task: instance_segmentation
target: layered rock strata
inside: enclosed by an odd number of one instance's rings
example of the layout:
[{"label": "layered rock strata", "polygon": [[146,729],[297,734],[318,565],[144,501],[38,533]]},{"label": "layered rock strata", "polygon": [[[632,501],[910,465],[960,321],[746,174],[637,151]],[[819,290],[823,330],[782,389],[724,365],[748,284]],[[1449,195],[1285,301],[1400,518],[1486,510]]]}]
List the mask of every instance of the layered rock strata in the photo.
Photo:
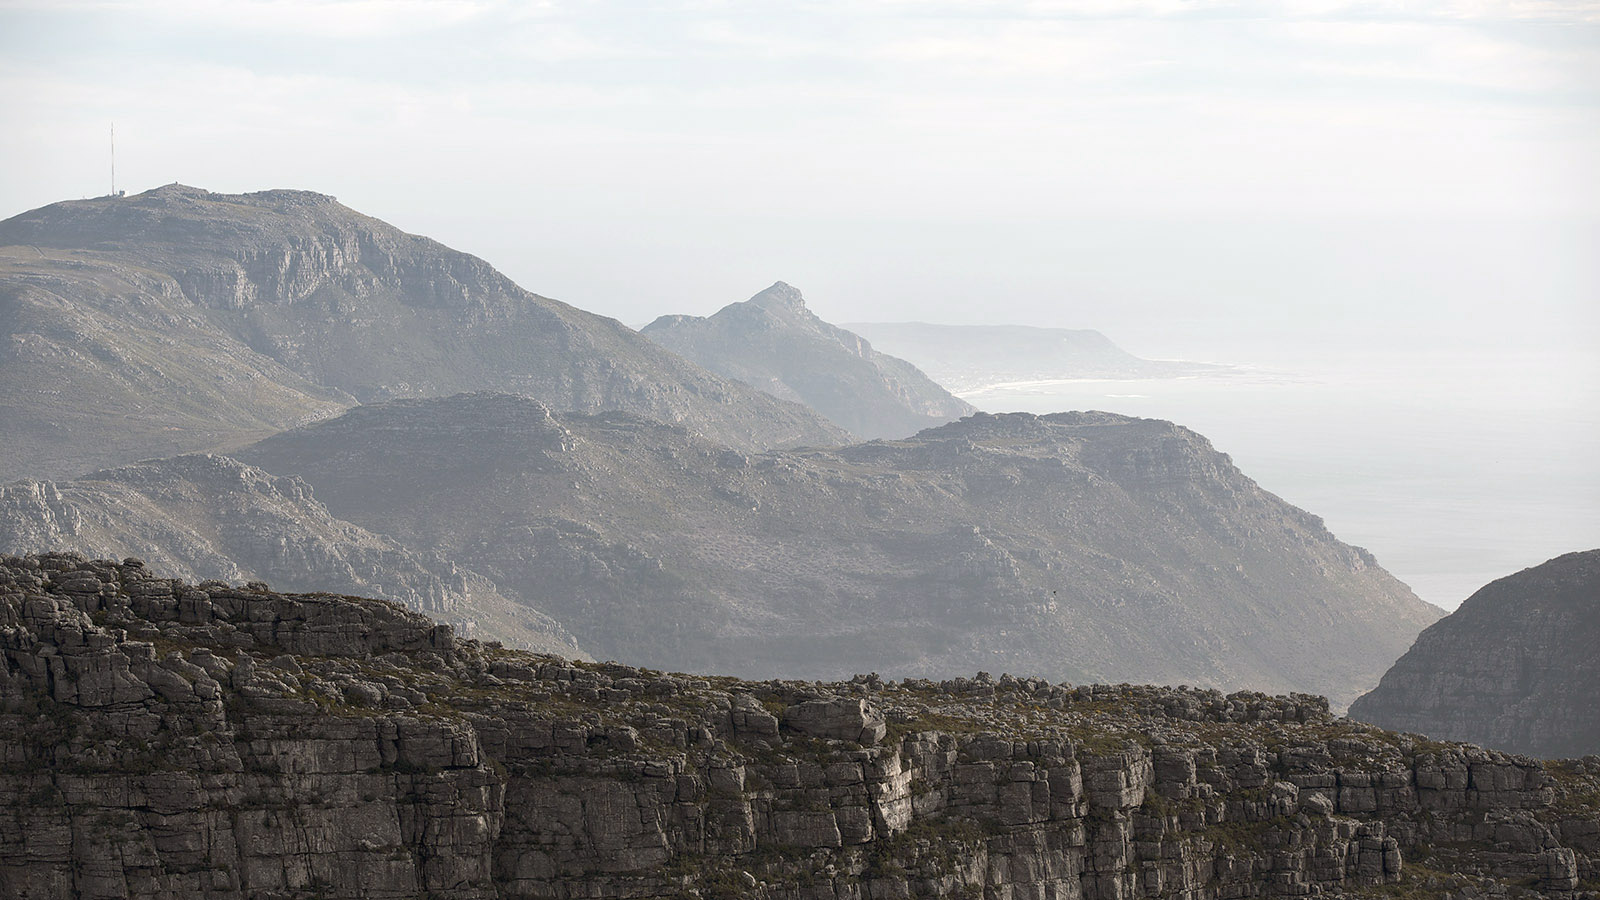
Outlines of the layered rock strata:
[{"label": "layered rock strata", "polygon": [[384,602],[159,579],[136,559],[117,563],[57,555],[0,560],[0,895],[15,897],[493,898],[1050,898],[1382,896],[1593,896],[1600,874],[1600,758],[1554,765],[1461,745],[1423,743],[1330,716],[1322,698],[1127,686],[1078,686],[1007,677],[887,683],[872,675],[832,684],[684,677],[614,664],[577,664],[457,638],[449,628]]}]

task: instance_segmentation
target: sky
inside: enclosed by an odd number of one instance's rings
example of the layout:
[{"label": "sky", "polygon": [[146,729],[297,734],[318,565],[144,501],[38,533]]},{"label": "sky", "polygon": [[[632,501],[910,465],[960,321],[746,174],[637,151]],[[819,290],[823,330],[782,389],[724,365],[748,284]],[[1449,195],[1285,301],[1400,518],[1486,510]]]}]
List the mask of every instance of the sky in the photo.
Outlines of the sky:
[{"label": "sky", "polygon": [[0,0],[0,215],[110,190],[109,128],[116,123],[116,186],[133,192],[175,180],[226,193],[288,186],[330,193],[352,207],[486,258],[531,290],[638,325],[664,313],[708,313],[781,279],[800,287],[816,312],[834,321],[904,320],[1098,327],[1135,353],[1192,358],[1291,355],[1304,347],[1600,345],[1600,0],[1443,0],[1425,3],[1329,0],[882,0],[619,2],[468,0]]},{"label": "sky", "polygon": [[[116,124],[116,187],[133,192],[176,181],[225,193],[292,187],[332,194],[351,207],[485,258],[528,289],[639,326],[664,313],[708,314],[784,279],[826,320],[1095,327],[1139,355],[1279,367],[1321,388],[1242,395],[1227,387],[1153,388],[1146,411],[1208,432],[1269,488],[1324,515],[1339,536],[1369,545],[1434,602],[1453,607],[1473,583],[1600,540],[1600,200],[1600,0],[681,0],[677,2],[433,0],[0,0],[0,216],[112,190],[110,130]],[[1084,402],[1133,404],[1126,388]],[[1033,398],[1045,412],[1066,395]]]}]

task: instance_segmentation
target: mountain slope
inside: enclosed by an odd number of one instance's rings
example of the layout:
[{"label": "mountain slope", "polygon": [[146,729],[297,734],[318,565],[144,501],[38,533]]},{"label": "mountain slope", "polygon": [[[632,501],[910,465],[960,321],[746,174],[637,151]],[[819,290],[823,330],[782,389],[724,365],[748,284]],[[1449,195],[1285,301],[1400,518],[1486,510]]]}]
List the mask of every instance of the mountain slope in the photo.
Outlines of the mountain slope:
[{"label": "mountain slope", "polygon": [[432,553],[412,551],[387,538],[331,516],[301,479],[276,476],[226,457],[193,455],[141,463],[67,482],[25,481],[0,487],[0,553],[25,554],[43,546],[101,557],[139,557],[180,578],[237,582],[269,580],[286,589],[325,590],[378,597],[399,602],[466,629],[478,627],[508,641],[542,651],[580,657],[583,653],[561,627],[526,603],[512,604],[485,578],[461,569]]},{"label": "mountain slope", "polygon": [[731,304],[710,317],[662,316],[640,331],[644,336],[712,371],[743,382],[781,398],[804,403],[861,439],[902,438],[975,412],[975,408],[954,397],[911,364],[878,351],[859,336],[825,322],[808,310],[799,291],[780,281],[744,302]]},{"label": "mountain slope", "polygon": [[1390,728],[1550,758],[1600,754],[1600,567],[1600,549],[1567,554],[1493,582],[1474,593],[1456,611],[1428,628],[1383,677],[1380,685],[1351,705],[1351,716]]},{"label": "mountain slope", "polygon": [[[848,437],[812,412],[703,371],[613,321],[525,291],[481,260],[361,215],[322,195],[295,190],[224,196],[173,184],[132,197],[60,202],[0,221],[0,321],[6,339],[0,352],[0,392],[27,439],[0,454],[0,477],[76,474],[90,459],[103,465],[153,453],[224,447],[367,400],[490,388],[533,395],[556,408],[585,411],[617,408],[684,425],[734,447],[840,444]],[[137,398],[144,412],[128,425],[104,417],[112,398]],[[212,428],[201,430],[191,409],[215,407]],[[42,394],[63,375],[72,389]]]},{"label": "mountain slope", "polygon": [[973,391],[1000,383],[1078,378],[1164,378],[1218,371],[1225,367],[1189,362],[1146,360],[1124,351],[1099,331],[1007,325],[946,325],[915,322],[851,323],[843,326],[871,341],[880,350],[911,361],[936,381],[954,391]]},{"label": "mountain slope", "polygon": [[525,398],[479,394],[437,400],[389,402],[279,435],[240,452],[253,465],[307,479],[336,515],[452,558],[556,617],[593,653],[654,665],[758,676],[831,677],[864,669],[920,675],[983,669],[1079,680],[1142,680],[1324,692],[1341,705],[1374,681],[1417,632],[1440,615],[1358,550],[1337,542],[1315,518],[1262,491],[1201,437],[1169,423],[1102,414],[975,416],[908,439],[829,450],[745,454],[712,445],[684,431],[622,415],[557,415]]}]

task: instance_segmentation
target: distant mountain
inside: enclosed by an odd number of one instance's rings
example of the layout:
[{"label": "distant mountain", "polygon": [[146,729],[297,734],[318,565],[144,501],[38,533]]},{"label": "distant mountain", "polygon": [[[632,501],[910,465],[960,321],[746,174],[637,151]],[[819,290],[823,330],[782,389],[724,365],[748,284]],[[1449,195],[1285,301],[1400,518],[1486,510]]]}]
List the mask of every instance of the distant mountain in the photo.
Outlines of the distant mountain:
[{"label": "distant mountain", "polygon": [[947,389],[958,392],[971,391],[1001,383],[1086,378],[1162,378],[1222,371],[1228,367],[1198,363],[1146,360],[1122,350],[1098,331],[1020,326],[968,326],[903,322],[895,323],[852,323],[841,326],[870,340],[879,350],[910,361]]},{"label": "distant mountain", "polygon": [[240,452],[253,465],[307,479],[335,515],[454,560],[562,622],[591,653],[653,666],[758,676],[831,677],[861,671],[935,676],[978,669],[1087,681],[1154,681],[1325,693],[1341,706],[1377,677],[1421,628],[1440,616],[1359,550],[1338,542],[1316,518],[1263,491],[1197,434],[1169,423],[1104,414],[974,416],[903,440],[824,450],[743,453],[714,445],[684,430],[622,414],[558,415],[524,397],[476,394],[437,400],[402,400],[356,408],[339,418],[286,432]]},{"label": "distant mountain", "polygon": [[1600,753],[1600,551],[1573,552],[1493,582],[1474,593],[1453,613],[1426,629],[1372,690],[1351,705],[1351,717],[1390,728],[1548,758],[1567,758]]},{"label": "distant mountain", "polygon": [[274,475],[223,456],[191,455],[133,465],[67,482],[25,481],[0,487],[0,553],[22,555],[42,546],[111,558],[138,557],[179,578],[238,582],[270,580],[285,589],[330,591],[391,599],[467,630],[489,632],[519,646],[569,656],[584,655],[564,629],[526,603],[512,605],[490,582],[431,553],[410,551],[393,540],[331,516],[302,479]]},{"label": "distant mountain", "polygon": [[662,316],[640,331],[644,336],[710,370],[746,383],[782,399],[803,403],[862,439],[902,438],[975,412],[975,408],[956,398],[908,362],[877,351],[862,337],[822,321],[806,307],[800,291],[779,281],[747,301],[735,303],[706,318],[678,315]]},{"label": "distant mountain", "polygon": [[481,260],[358,213],[321,194],[282,190],[230,196],[173,184],[132,197],[62,202],[0,221],[0,409],[8,439],[0,450],[0,478],[66,476],[143,457],[236,446],[286,427],[330,416],[358,402],[490,388],[531,395],[556,408],[589,412],[617,408],[683,425],[722,443],[746,449],[843,443],[849,437],[811,411],[714,375],[654,345],[619,323],[525,291]]}]

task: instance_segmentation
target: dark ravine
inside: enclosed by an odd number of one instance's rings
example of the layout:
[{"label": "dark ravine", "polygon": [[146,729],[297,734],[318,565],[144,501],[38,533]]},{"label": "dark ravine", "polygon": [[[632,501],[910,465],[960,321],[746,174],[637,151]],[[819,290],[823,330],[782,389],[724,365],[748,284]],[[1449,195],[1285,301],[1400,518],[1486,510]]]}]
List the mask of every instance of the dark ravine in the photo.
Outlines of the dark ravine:
[{"label": "dark ravine", "polygon": [[357,402],[492,389],[528,394],[557,409],[588,412],[619,408],[688,427],[716,441],[744,449],[845,443],[849,436],[810,410],[704,371],[615,321],[524,290],[482,260],[361,214],[322,194],[284,189],[232,196],[173,184],[134,196],[56,203],[0,221],[0,409],[10,439],[0,450],[0,480],[67,477],[144,458],[234,447],[282,429],[336,414]]},{"label": "dark ravine", "polygon": [[942,682],[741,682],[532,655],[456,637],[449,628],[380,601],[161,579],[141,563],[47,556],[0,559],[0,895],[21,898],[678,898],[780,900],[1111,898],[1354,897],[1595,897],[1600,884],[1600,757],[1550,764],[1464,745],[1426,741],[1331,717],[1322,698],[980,677]]},{"label": "dark ravine", "polygon": [[746,301],[732,304],[707,318],[678,315],[662,316],[640,331],[644,336],[708,369],[785,399],[803,403],[860,439],[901,439],[978,411],[949,393],[908,362],[877,351],[859,335],[825,322],[807,308],[800,291],[780,281]]},{"label": "dark ravine", "polygon": [[1387,727],[1550,758],[1600,753],[1600,549],[1567,554],[1495,581],[1474,593],[1453,613],[1423,631],[1412,646],[1383,677],[1379,686],[1352,703],[1351,716]]},{"label": "dark ravine", "polygon": [[1170,423],[1101,413],[977,415],[907,439],[838,449],[745,454],[712,445],[684,431],[622,415],[559,415],[522,397],[479,394],[364,406],[340,418],[276,436],[239,453],[254,466],[307,480],[334,515],[453,560],[563,623],[590,654],[664,668],[765,677],[838,678],[866,668],[899,676],[945,677],[986,668],[1072,681],[1140,681],[1328,694],[1340,709],[1370,685],[1440,611],[1422,602],[1363,551],[1338,542],[1317,519],[1259,488],[1201,436]]}]

